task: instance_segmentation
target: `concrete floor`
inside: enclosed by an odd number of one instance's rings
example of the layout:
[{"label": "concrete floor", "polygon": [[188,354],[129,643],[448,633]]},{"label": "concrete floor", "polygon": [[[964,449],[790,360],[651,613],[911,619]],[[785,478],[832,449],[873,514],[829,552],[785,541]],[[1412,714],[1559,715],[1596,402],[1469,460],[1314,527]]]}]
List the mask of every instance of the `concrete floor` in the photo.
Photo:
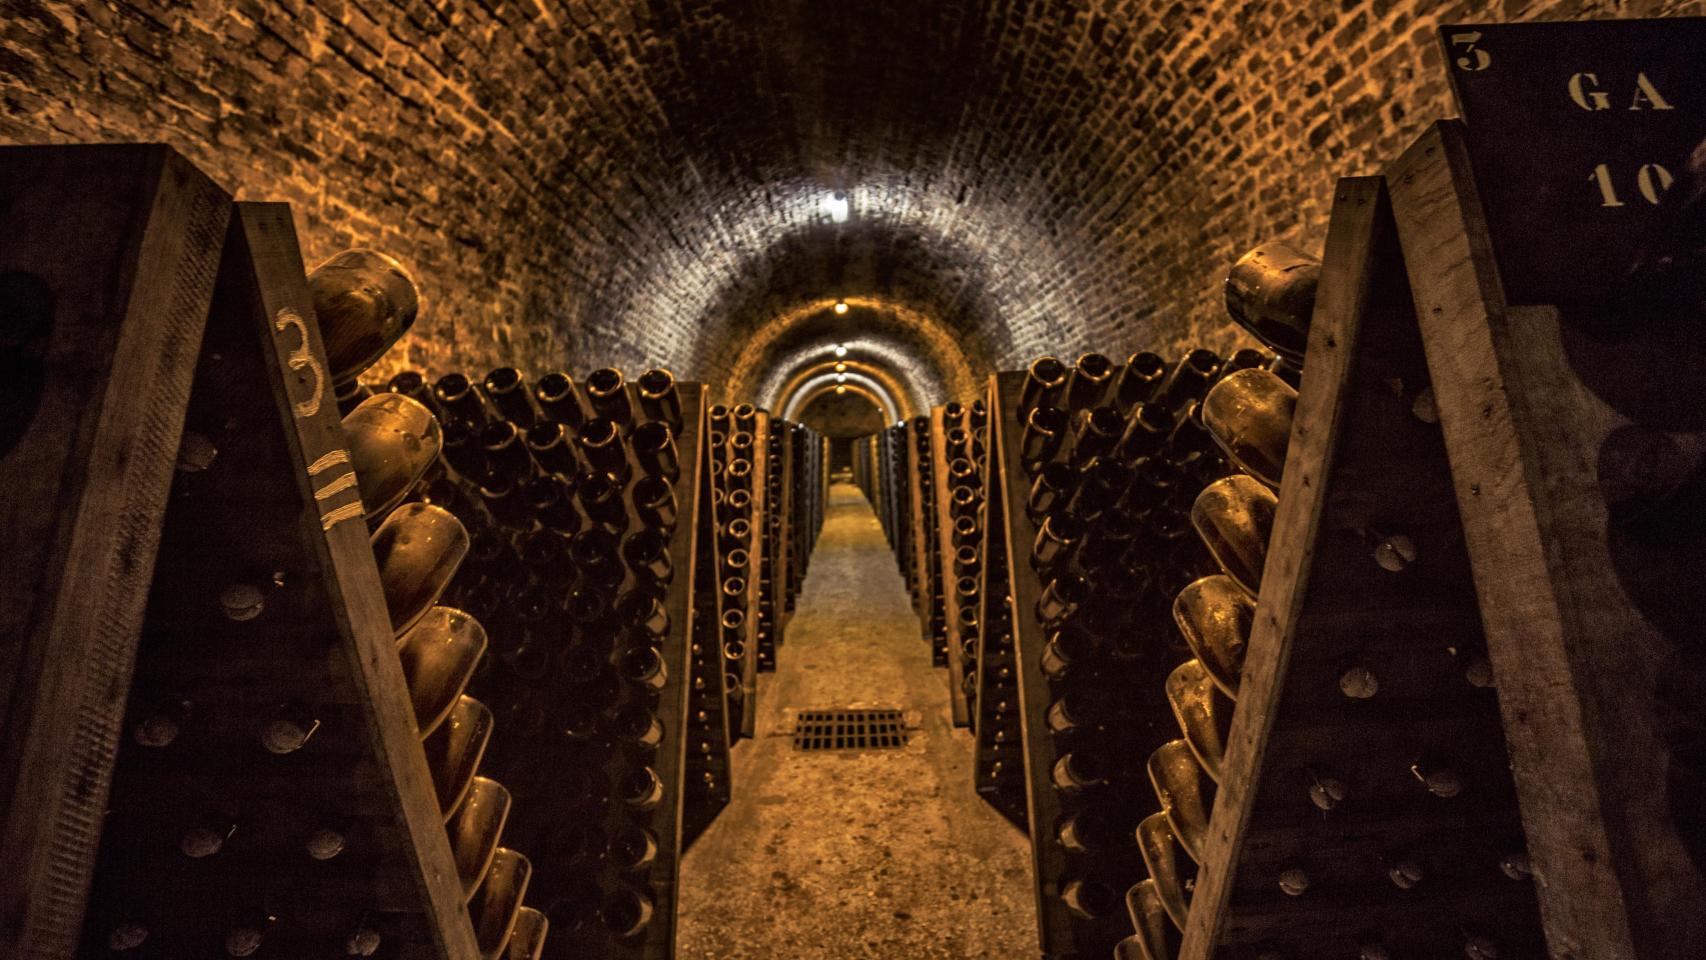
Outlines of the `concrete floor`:
[{"label": "concrete floor", "polygon": [[[760,677],[758,735],[734,750],[733,802],[684,857],[676,954],[683,960],[907,960],[1035,957],[1037,953],[1027,838],[977,797],[972,786],[972,737],[951,727],[945,670],[934,669],[894,559],[867,500],[852,484],[832,485],[827,519],[773,673]],[[792,747],[790,710],[859,706],[892,707],[922,714],[907,748],[866,752],[798,752]]]}]

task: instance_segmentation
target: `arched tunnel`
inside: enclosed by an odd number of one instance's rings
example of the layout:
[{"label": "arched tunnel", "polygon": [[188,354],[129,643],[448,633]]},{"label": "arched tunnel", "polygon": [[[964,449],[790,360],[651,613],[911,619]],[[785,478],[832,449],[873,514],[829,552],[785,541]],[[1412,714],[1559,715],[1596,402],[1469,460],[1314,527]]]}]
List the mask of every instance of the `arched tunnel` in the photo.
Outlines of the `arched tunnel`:
[{"label": "arched tunnel", "polygon": [[[1706,136],[1703,0],[604,0],[0,0],[0,375],[3,487],[59,466],[29,446],[45,355],[86,379],[42,392],[46,411],[81,389],[135,390],[50,425],[81,460],[39,486],[58,527],[7,505],[0,544],[72,595],[106,571],[70,548],[114,528],[129,600],[97,595],[79,648],[9,572],[1,580],[0,769],[59,771],[78,813],[26,816],[51,789],[0,787],[0,852],[28,867],[0,883],[0,954],[29,960],[361,956],[442,960],[825,960],[1025,957],[1163,960],[1556,956],[1669,960],[1704,955],[1700,735],[1693,582],[1706,445],[1685,405],[1601,388],[1637,365],[1595,353],[1634,341],[1649,366],[1690,382],[1700,342],[1680,324],[1644,341],[1630,318],[1698,308],[1703,154],[1634,155]],[[171,557],[236,551],[180,517],[230,470],[265,397],[211,413],[218,324],[242,293],[228,262],[181,269],[154,299],[210,315],[203,353],[159,347],[160,373],[104,372],[153,340],[40,347],[34,237],[120,224],[132,258],[85,285],[118,302],[149,285],[198,179],[168,174],[122,219],[103,190],[158,171],[139,162],[59,194],[30,181],[76,144],[165,144],[217,189],[238,224],[288,223],[307,272],[348,250],[382,251],[419,295],[400,340],[338,386],[416,403],[437,450],[379,512],[360,468],[355,425],[346,444],[247,486],[301,506],[277,532],[255,506],[258,560],[225,563],[197,584],[234,624],[292,609],[321,635],[348,638],[385,619],[340,607],[384,576],[394,516],[437,510],[466,542],[430,606],[484,630],[452,699],[490,701],[460,790],[423,794],[449,720],[366,695],[311,713],[255,644],[166,657]],[[380,794],[334,812],[312,785],[253,800],[289,778],[265,756],[167,753],[174,736],[222,718],[219,696],[265,704],[268,752],[343,751],[327,770]],[[1636,213],[1671,246],[1636,246],[1592,297],[1527,297],[1525,243],[1600,283],[1593,251],[1634,237],[1611,220],[1547,221],[1585,183],[1591,214]],[[325,689],[421,669],[393,604],[393,628],[325,672]],[[887,725],[882,745],[809,752],[818,715]],[[335,359],[334,310],[319,302],[284,373]],[[348,572],[337,523],[364,517],[378,567]],[[1477,141],[1476,95],[1530,140]],[[72,504],[108,468],[131,497]],[[1639,667],[1575,634],[1611,624]],[[1457,251],[1436,298],[1419,262]],[[290,460],[313,445],[292,434],[254,462]],[[387,780],[398,742],[429,761]],[[275,600],[324,574],[315,602]],[[131,445],[87,452],[136,419]],[[659,368],[691,388],[658,401]],[[275,560],[299,533],[313,562]],[[1614,613],[1568,606],[1604,594]]]}]

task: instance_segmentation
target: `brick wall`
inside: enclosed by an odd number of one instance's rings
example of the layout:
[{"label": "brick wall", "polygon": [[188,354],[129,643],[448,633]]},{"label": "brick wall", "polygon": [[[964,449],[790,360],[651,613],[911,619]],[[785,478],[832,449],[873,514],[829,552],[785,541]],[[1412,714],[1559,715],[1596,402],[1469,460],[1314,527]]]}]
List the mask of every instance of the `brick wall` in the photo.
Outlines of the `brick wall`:
[{"label": "brick wall", "polygon": [[[1333,178],[1373,171],[1450,105],[1430,30],[1437,21],[1706,13],[1706,0],[1553,0],[1439,4],[1411,1],[1191,3],[1186,0],[773,0],[580,4],[541,0],[6,1],[0,29],[0,141],[167,140],[246,198],[291,201],[310,262],[357,243],[389,249],[417,271],[427,304],[417,330],[384,366],[442,369],[517,361],[528,368],[665,365],[748,397],[828,342],[867,336],[924,399],[960,393],[991,365],[1012,366],[1039,352],[1235,344],[1217,301],[1224,266],[1251,243],[1281,236],[1318,249]],[[839,317],[822,306],[842,296],[873,304]],[[852,205],[845,223],[835,223],[827,203],[840,190]]]}]

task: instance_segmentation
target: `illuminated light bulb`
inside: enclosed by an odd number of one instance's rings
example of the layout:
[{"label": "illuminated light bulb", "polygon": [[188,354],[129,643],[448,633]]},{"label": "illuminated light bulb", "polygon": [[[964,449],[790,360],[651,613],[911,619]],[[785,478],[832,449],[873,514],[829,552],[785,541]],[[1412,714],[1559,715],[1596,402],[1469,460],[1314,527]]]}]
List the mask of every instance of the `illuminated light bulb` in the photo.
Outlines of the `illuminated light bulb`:
[{"label": "illuminated light bulb", "polygon": [[834,352],[837,357],[845,357],[848,352],[847,347],[843,344],[837,344],[834,348]]},{"label": "illuminated light bulb", "polygon": [[843,384],[843,386],[837,386],[835,392],[839,395],[844,395],[846,392],[846,388]]},{"label": "illuminated light bulb", "polygon": [[839,192],[835,194],[824,198],[821,203],[822,210],[828,214],[833,222],[840,223],[844,222],[848,219],[850,211],[850,203],[845,194]]},{"label": "illuminated light bulb", "polygon": [[846,374],[836,374],[836,381],[839,385],[846,382]]},{"label": "illuminated light bulb", "polygon": [[849,308],[847,303],[844,301],[837,301],[833,308],[835,314],[840,315],[846,314]]},{"label": "illuminated light bulb", "polygon": [[835,372],[840,373],[845,372],[847,368],[847,364],[844,362],[837,362],[834,367]]}]

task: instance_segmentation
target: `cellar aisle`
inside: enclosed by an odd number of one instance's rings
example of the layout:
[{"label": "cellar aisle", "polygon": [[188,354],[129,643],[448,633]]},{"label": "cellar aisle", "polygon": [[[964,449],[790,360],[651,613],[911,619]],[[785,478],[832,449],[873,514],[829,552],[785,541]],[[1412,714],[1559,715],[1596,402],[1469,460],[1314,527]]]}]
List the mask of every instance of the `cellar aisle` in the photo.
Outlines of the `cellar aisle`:
[{"label": "cellar aisle", "polygon": [[[933,669],[905,588],[874,513],[855,485],[831,486],[824,528],[779,654],[778,672],[760,677],[758,735],[734,750],[733,802],[683,858],[677,955],[684,960],[911,960],[1021,957],[1035,953],[1035,921],[1027,838],[978,798],[972,789],[972,737],[950,725],[945,671]],[[784,711],[857,705],[920,711],[923,721],[906,748],[865,752],[799,752],[792,747]]]}]

